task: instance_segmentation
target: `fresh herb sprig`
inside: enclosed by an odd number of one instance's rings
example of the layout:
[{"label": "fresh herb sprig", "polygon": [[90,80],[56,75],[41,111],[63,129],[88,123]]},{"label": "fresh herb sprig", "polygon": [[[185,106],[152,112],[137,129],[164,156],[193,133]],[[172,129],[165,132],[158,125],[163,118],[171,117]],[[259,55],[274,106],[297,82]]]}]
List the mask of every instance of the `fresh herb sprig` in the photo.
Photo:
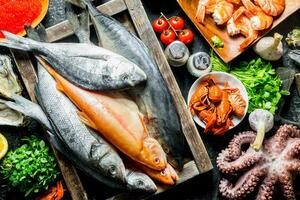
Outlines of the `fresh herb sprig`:
[{"label": "fresh herb sprig", "polygon": [[212,68],[212,72],[213,71],[229,72],[230,70],[230,68],[220,59],[218,57],[213,51],[212,49],[210,53],[210,55]]},{"label": "fresh herb sprig", "polygon": [[259,58],[251,60],[250,62],[241,62],[239,67],[235,67],[230,73],[237,77],[244,85],[247,89],[249,100],[249,105],[248,112],[252,112],[255,109],[259,108],[267,110],[274,114],[278,107],[277,106],[281,99],[282,95],[289,95],[289,91],[281,90],[281,86],[282,82],[276,74],[275,70],[270,63],[266,63]]},{"label": "fresh herb sprig", "polygon": [[0,178],[7,179],[9,188],[16,187],[23,193],[27,196],[33,192],[36,193],[48,188],[48,185],[57,178],[58,172],[56,165],[55,159],[50,151],[49,147],[46,146],[44,141],[37,138],[37,137],[33,135],[22,139],[25,143],[20,147],[13,151],[9,151],[5,158],[1,162],[0,169]]}]

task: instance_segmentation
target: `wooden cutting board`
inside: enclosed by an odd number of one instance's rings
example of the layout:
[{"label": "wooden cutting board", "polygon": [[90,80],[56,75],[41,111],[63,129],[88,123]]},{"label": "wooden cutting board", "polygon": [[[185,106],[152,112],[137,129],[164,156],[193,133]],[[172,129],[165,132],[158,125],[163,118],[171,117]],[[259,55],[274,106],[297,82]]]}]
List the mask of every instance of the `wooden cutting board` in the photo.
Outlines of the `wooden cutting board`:
[{"label": "wooden cutting board", "polygon": [[[179,4],[184,11],[195,25],[200,32],[207,41],[218,55],[222,58],[225,63],[229,62],[235,58],[242,53],[245,49],[241,51],[239,50],[239,46],[245,38],[242,36],[230,37],[227,33],[226,25],[224,26],[217,26],[211,16],[206,15],[204,24],[200,24],[195,17],[198,4],[199,0],[177,0]],[[260,32],[258,37],[256,41],[258,40],[269,31],[276,27],[280,23],[286,19],[289,16],[295,12],[300,8],[300,0],[286,0],[286,7],[282,15],[275,19],[273,24],[271,28],[267,30]],[[215,35],[221,38],[224,44],[224,48],[214,48],[211,41],[211,37]],[[292,23],[291,26],[295,26]],[[298,26],[300,25],[299,22]]]}]

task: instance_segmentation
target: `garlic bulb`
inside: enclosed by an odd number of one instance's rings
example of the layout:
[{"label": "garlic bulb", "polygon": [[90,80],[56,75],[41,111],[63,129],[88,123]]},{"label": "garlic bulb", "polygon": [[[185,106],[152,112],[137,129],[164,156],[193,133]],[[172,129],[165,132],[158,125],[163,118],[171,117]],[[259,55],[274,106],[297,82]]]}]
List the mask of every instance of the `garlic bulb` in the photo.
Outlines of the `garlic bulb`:
[{"label": "garlic bulb", "polygon": [[281,41],[283,37],[283,36],[275,32],[274,37],[264,37],[262,38],[254,45],[253,50],[261,57],[266,60],[270,61],[274,61],[278,60],[282,57],[283,53],[283,46]]}]

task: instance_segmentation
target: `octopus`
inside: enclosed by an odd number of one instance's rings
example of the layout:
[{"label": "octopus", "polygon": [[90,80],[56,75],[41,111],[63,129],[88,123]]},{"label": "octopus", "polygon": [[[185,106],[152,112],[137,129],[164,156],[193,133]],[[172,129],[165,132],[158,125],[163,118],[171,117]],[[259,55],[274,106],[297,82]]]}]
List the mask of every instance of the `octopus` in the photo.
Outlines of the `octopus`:
[{"label": "octopus", "polygon": [[[296,174],[300,172],[300,130],[294,126],[285,124],[285,125],[280,126],[275,135],[264,141],[262,148],[258,151],[256,151],[250,147],[256,136],[256,133],[252,131],[245,131],[235,136],[229,144],[229,146],[218,155],[217,162],[217,166],[222,173],[236,177],[237,181],[234,183],[225,178],[221,179],[219,186],[219,191],[221,195],[227,199],[240,199],[248,197],[258,189],[258,193],[256,195],[256,200],[272,200],[276,186],[278,186],[284,198],[288,200],[296,200],[296,196],[294,192],[293,183],[293,179]],[[247,150],[242,150],[246,147],[249,146]]]}]

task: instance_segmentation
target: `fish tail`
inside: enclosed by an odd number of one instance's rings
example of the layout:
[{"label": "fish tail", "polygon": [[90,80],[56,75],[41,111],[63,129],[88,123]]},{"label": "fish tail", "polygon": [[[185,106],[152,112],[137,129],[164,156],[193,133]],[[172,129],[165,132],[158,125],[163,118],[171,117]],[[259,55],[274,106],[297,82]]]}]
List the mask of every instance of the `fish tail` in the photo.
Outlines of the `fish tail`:
[{"label": "fish tail", "polygon": [[6,47],[20,50],[25,51],[30,51],[34,49],[35,49],[37,42],[30,39],[24,38],[20,36],[16,35],[6,31],[0,31],[4,34],[5,38],[0,40],[0,46],[2,46]]},{"label": "fish tail", "polygon": [[67,18],[70,23],[72,27],[72,29],[77,37],[79,39],[80,43],[86,43],[91,44],[91,42],[89,38],[90,36],[90,29],[89,14],[87,10],[85,9],[79,16],[79,18],[72,8],[70,4],[67,4],[66,7],[66,14]]},{"label": "fish tail", "polygon": [[45,27],[41,24],[39,24],[36,29],[35,29],[29,25],[30,26],[26,25],[25,24],[25,29],[28,37],[36,41],[44,42],[48,42],[48,39]]},{"label": "fish tail", "polygon": [[96,8],[92,3],[91,0],[66,0],[70,3],[77,6],[82,8],[88,10],[88,11],[91,15],[92,16],[93,16],[101,14],[103,14],[97,9]]},{"label": "fish tail", "polygon": [[50,130],[51,132],[52,128],[45,114],[39,105],[30,101],[23,97],[15,94],[12,94],[12,99],[15,101],[5,101],[5,105],[11,109],[21,113],[38,121],[42,124],[49,130]]}]

